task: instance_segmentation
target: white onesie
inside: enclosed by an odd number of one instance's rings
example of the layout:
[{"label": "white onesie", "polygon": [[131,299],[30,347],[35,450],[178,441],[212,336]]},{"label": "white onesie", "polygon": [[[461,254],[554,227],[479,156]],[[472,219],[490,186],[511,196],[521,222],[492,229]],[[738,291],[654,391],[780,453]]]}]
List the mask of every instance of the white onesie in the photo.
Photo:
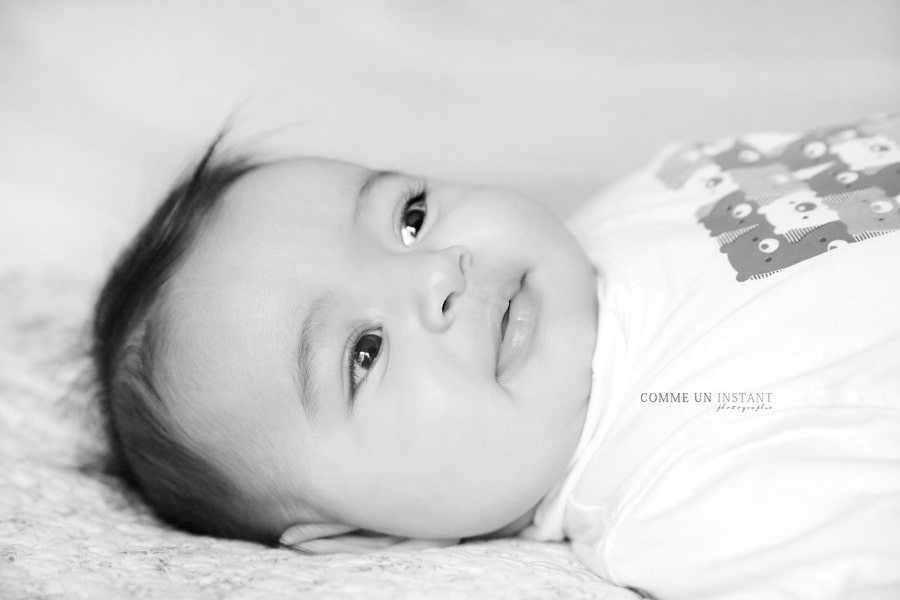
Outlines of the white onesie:
[{"label": "white onesie", "polygon": [[599,271],[600,311],[591,403],[583,435],[565,476],[542,502],[525,536],[545,540],[570,539],[578,556],[604,578],[661,599],[778,599],[851,600],[900,598],[900,230],[900,122],[884,117],[803,135],[750,135],[713,144],[682,145],[668,149],[653,165],[595,197],[570,223]]}]

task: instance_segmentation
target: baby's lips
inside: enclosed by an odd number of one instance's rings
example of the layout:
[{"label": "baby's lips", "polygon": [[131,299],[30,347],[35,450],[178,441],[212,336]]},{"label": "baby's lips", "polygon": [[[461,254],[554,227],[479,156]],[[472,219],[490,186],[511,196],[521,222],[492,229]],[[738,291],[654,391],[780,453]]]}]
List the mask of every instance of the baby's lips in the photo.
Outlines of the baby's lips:
[{"label": "baby's lips", "polygon": [[521,280],[521,284],[512,297],[509,304],[509,320],[504,337],[500,346],[497,364],[497,380],[508,378],[517,367],[523,362],[532,344],[537,314],[537,304],[533,289],[527,288],[525,275]]},{"label": "baby's lips", "polygon": [[[499,286],[492,282],[470,285],[466,292],[467,300],[472,303],[469,308],[482,315],[477,319],[487,331],[487,339],[492,346],[495,370],[501,347],[503,321],[511,300],[521,288],[521,279],[511,279]],[[458,317],[464,312],[461,308]]]}]

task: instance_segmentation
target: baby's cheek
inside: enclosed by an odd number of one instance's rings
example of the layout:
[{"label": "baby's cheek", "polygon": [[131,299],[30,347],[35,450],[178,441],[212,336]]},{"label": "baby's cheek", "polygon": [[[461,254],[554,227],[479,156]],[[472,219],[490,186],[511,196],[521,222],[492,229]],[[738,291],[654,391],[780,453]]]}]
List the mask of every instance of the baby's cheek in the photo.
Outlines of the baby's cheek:
[{"label": "baby's cheek", "polygon": [[470,236],[471,240],[493,240],[498,243],[522,245],[529,243],[539,243],[545,237],[547,231],[561,225],[559,219],[543,206],[528,198],[510,191],[489,188],[463,189],[453,202],[448,202],[442,217],[452,229],[458,233]]}]

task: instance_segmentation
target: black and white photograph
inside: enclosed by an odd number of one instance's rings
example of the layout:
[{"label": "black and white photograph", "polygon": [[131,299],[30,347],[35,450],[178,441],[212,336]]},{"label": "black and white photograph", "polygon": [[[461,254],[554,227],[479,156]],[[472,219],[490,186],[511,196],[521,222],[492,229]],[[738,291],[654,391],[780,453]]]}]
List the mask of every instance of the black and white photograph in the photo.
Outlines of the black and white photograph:
[{"label": "black and white photograph", "polygon": [[900,4],[894,0],[456,0],[0,0],[0,599],[328,600],[900,600]]}]

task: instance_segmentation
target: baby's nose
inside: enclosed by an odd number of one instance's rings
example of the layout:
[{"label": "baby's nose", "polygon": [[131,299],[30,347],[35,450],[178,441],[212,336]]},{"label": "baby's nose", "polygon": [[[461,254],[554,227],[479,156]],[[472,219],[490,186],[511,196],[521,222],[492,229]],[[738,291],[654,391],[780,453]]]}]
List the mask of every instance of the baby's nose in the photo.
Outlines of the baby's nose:
[{"label": "baby's nose", "polygon": [[467,273],[471,266],[472,258],[468,250],[461,246],[452,246],[439,251],[429,252],[421,257],[420,268],[415,276],[420,279],[417,283],[419,288],[419,310],[423,323],[432,331],[444,331],[453,321],[453,310],[457,301],[466,288]]}]

